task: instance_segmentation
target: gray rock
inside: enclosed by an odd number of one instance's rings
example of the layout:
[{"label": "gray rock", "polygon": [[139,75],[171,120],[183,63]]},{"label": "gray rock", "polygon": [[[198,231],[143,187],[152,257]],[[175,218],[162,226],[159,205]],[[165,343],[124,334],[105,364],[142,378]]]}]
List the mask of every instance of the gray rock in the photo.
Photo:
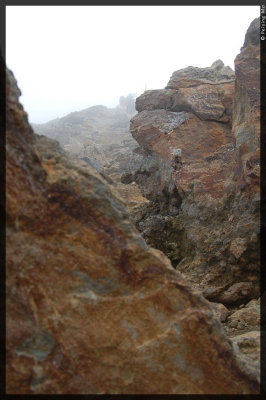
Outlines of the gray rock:
[{"label": "gray rock", "polygon": [[165,89],[177,89],[181,88],[190,87],[202,84],[206,84],[217,85],[226,83],[233,82],[235,78],[233,70],[228,66],[224,66],[224,64],[221,60],[217,60],[209,67],[201,68],[190,66],[184,69],[179,70],[173,73]]}]

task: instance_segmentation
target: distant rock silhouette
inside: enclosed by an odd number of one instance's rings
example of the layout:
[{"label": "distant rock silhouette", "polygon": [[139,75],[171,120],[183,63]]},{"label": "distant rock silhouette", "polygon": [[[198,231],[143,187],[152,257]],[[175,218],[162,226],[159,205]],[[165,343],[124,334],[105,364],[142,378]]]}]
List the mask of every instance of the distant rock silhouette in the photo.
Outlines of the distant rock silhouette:
[{"label": "distant rock silhouette", "polygon": [[128,155],[138,145],[130,134],[129,127],[130,118],[136,113],[135,108],[135,99],[133,95],[128,95],[125,99],[125,104],[121,103],[117,108],[108,108],[101,105],[91,107],[81,111],[73,112],[62,118],[58,118],[43,124],[32,124],[36,133],[45,135],[51,138],[58,140],[61,145],[71,156],[75,156],[86,161],[100,172],[106,169],[109,174],[113,175],[114,179],[118,179],[117,174],[124,169],[128,159]]}]

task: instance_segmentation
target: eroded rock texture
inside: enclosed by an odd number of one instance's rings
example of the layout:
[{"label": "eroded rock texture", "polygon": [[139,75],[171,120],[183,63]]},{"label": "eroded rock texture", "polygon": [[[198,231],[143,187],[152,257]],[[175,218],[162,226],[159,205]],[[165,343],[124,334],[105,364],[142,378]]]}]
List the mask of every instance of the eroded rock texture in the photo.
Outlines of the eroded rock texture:
[{"label": "eroded rock texture", "polygon": [[171,258],[173,265],[187,276],[196,288],[202,290],[207,299],[227,305],[244,303],[259,296],[259,105],[260,89],[259,74],[259,19],[255,19],[251,25],[246,35],[244,46],[235,61],[235,73],[219,60],[207,68],[190,67],[174,72],[165,89],[146,91],[136,101],[136,108],[139,112],[131,121],[131,133],[140,146],[136,151],[128,172],[141,188],[143,195],[152,202],[148,211],[146,206],[142,215],[138,215],[135,221],[147,242],[163,251]]},{"label": "eroded rock texture", "polygon": [[[130,223],[124,206],[111,186],[91,167],[82,161],[70,160],[56,142],[43,136],[34,135],[22,107],[18,102],[19,93],[13,75],[8,71],[7,78],[7,278],[6,286],[7,302],[6,384],[8,394],[124,394],[166,394],[179,393],[248,394],[260,392],[256,373],[237,357],[237,348],[226,337],[208,301],[191,290],[179,273],[172,268],[168,259],[157,250],[150,249]],[[220,142],[226,141],[226,127],[221,132]]]}]

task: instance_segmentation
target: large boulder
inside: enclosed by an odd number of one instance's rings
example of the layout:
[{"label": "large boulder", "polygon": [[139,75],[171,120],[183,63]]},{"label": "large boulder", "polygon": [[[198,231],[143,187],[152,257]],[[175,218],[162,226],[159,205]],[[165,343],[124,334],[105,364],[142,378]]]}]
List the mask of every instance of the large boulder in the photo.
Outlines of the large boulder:
[{"label": "large boulder", "polygon": [[[136,101],[136,108],[139,112],[131,121],[130,129],[133,137],[146,152],[153,155],[157,155],[171,166],[168,177],[163,176],[161,181],[169,181],[171,186],[173,178],[181,193],[186,191],[185,185],[190,186],[195,183],[194,187],[200,187],[198,191],[214,198],[222,196],[228,175],[228,168],[231,168],[233,139],[231,130],[234,83],[234,73],[229,67],[225,67],[221,60],[217,60],[211,67],[203,68],[189,67],[174,73],[165,89],[159,90],[145,91]],[[155,192],[159,195],[163,185],[151,189],[151,197]],[[150,194],[143,188],[148,199]],[[221,162],[227,166],[221,169]],[[216,162],[211,162],[214,158]]]},{"label": "large boulder", "polygon": [[[176,112],[181,111],[185,111],[192,112],[203,120],[214,120],[222,122],[228,122],[232,113],[232,95],[234,87],[234,72],[228,67],[224,67],[223,62],[219,60],[208,68],[200,68],[188,67],[187,69],[176,71],[165,89],[157,90],[152,90],[146,91],[136,99],[136,111],[165,109]],[[228,72],[227,76],[224,71]]]},{"label": "large boulder", "polygon": [[192,66],[174,72],[171,77],[165,89],[176,89],[188,87],[192,87],[204,84],[215,85],[225,84],[230,82],[234,82],[234,73],[232,69],[228,66],[224,66],[224,63],[220,60],[216,60],[210,67],[204,68],[200,68]]},{"label": "large boulder", "polygon": [[179,273],[173,270],[168,259],[161,253],[148,247],[129,221],[125,207],[112,187],[91,167],[84,162],[69,159],[58,143],[43,136],[34,135],[22,106],[18,102],[19,93],[12,73],[7,72],[7,170],[6,287],[7,300],[6,353],[6,393],[11,394],[241,394],[260,393],[257,374],[240,360],[230,340],[226,337],[207,300],[192,290]]}]

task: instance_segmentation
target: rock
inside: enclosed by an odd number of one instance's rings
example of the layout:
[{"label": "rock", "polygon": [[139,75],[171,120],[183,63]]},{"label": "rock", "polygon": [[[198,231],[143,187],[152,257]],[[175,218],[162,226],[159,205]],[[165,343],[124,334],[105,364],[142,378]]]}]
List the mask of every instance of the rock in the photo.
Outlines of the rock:
[{"label": "rock", "polygon": [[254,193],[259,193],[260,159],[260,64],[260,19],[256,18],[251,24],[248,30],[245,38],[245,42],[240,54],[236,57],[235,62],[236,83],[235,92],[233,132],[235,138],[237,153],[235,172],[235,177],[236,183],[240,187],[248,186],[250,191]]},{"label": "rock", "polygon": [[233,339],[238,345],[240,347],[248,347],[255,346],[259,348],[260,344],[260,333],[257,331],[252,331],[244,334],[238,335]]},{"label": "rock", "polygon": [[173,105],[173,100],[172,96],[176,93],[176,91],[169,89],[162,89],[158,90],[148,90],[146,91],[136,99],[136,110],[140,112],[140,111],[147,110],[168,109],[171,110]]},{"label": "rock", "polygon": [[125,183],[116,183],[116,189],[125,203],[131,218],[135,225],[137,221],[141,221],[146,213],[150,206],[150,201],[143,197],[139,188],[137,184],[134,182],[129,183],[130,177],[126,177],[122,175],[121,181]]},{"label": "rock", "polygon": [[[182,150],[182,162],[191,164],[194,161],[198,161],[212,155],[219,150],[221,146],[226,145],[230,136],[230,132],[228,128],[222,124],[213,121],[203,122],[197,117],[190,113],[182,112],[173,112],[166,110],[145,111],[141,112],[132,119],[130,127],[133,136],[141,146],[147,150],[160,155],[163,159],[169,159],[173,158],[172,153],[173,149],[178,148]],[[210,165],[206,161],[206,165]]]},{"label": "rock", "polygon": [[231,243],[229,250],[232,255],[237,259],[241,258],[240,257],[244,252],[247,248],[246,241],[247,243],[246,239],[242,238],[235,238]]},{"label": "rock", "polygon": [[[135,173],[136,182],[140,185],[144,195],[150,200],[155,197],[155,193],[170,191],[174,183],[177,187],[179,195],[186,192],[188,185],[199,186],[198,195],[205,194],[207,186],[208,196],[217,197],[223,196],[232,156],[230,145],[233,140],[231,134],[229,124],[220,124],[221,120],[229,122],[230,109],[232,105],[232,93],[233,85],[232,80],[228,78],[225,97],[222,90],[218,91],[215,85],[202,85],[203,82],[199,82],[199,86],[181,88],[177,90],[169,89],[147,91],[135,101],[139,112],[131,121],[130,128],[133,137],[146,152],[143,157],[147,159],[145,172],[142,165],[140,172]],[[148,172],[150,182],[153,177],[155,168],[158,173],[153,185],[145,179],[143,185],[139,175]],[[201,71],[201,75],[208,76],[212,79],[214,69],[219,76],[218,68],[206,68],[206,72]],[[148,156],[153,164],[159,164],[150,172]],[[210,159],[215,159],[223,162],[223,166],[215,162],[210,164]],[[177,159],[174,155],[177,148],[182,156]],[[206,169],[206,180],[203,180],[202,167]],[[228,99],[229,93],[228,85],[231,85],[231,103]],[[203,160],[207,159],[203,166],[198,163]],[[223,181],[220,173],[225,175]],[[198,169],[200,165],[200,180]],[[225,183],[225,186],[220,186],[220,183]],[[186,76],[194,77],[187,73]],[[197,185],[193,184],[197,179]],[[204,187],[204,192],[200,187]]]},{"label": "rock", "polygon": [[244,300],[254,297],[256,297],[259,293],[258,288],[254,288],[253,284],[250,282],[240,282],[234,284],[221,294],[218,297],[221,303],[228,304],[239,303]]},{"label": "rock", "polygon": [[253,299],[250,301],[245,305],[243,306],[246,307],[257,307],[259,311],[260,306],[261,302],[259,297],[258,299]]},{"label": "rock", "polygon": [[223,304],[219,303],[211,303],[212,307],[213,307],[215,312],[219,318],[221,322],[224,322],[227,318],[230,313],[230,312]]},{"label": "rock", "polygon": [[7,112],[6,116],[7,150],[7,164],[6,295],[6,393],[11,394],[180,394],[257,394],[260,390],[257,376],[236,356],[232,343],[225,335],[209,304],[201,295],[194,293],[181,275],[173,270],[166,258],[148,247],[129,220],[129,216],[118,194],[94,169],[84,162],[69,158],[56,141],[34,134],[22,107],[18,102],[16,85],[12,74],[7,72]]},{"label": "rock", "polygon": [[220,293],[223,292],[224,288],[224,286],[212,286],[208,284],[203,290],[202,292],[204,297],[209,300],[212,301],[213,301],[218,298]]},{"label": "rock", "polygon": [[[203,291],[204,295],[210,300],[227,304],[236,304],[250,300],[259,293],[260,248],[259,237],[260,216],[259,201],[259,184],[260,168],[259,163],[260,109],[259,105],[260,89],[259,64],[260,49],[255,38],[258,34],[258,22],[254,21],[247,33],[244,46],[235,60],[236,74],[219,60],[207,68],[190,67],[174,72],[166,88],[159,90],[147,91],[136,100],[138,114],[132,118],[130,126],[132,135],[141,147],[136,150],[128,169],[139,186],[143,195],[154,205],[137,226],[149,243],[168,254],[176,268],[180,270],[193,285]],[[163,220],[170,216],[172,221],[165,226],[164,233],[158,241],[153,229],[149,229],[161,216]]]},{"label": "rock", "polygon": [[[183,111],[192,112],[200,118],[204,120],[229,121],[229,117],[225,113],[226,110],[219,91],[213,86],[208,84],[209,85],[202,85],[186,88],[180,88],[177,90],[167,89],[146,91],[136,99],[136,107],[137,111],[165,109],[170,111],[179,112]],[[232,99],[232,95],[234,86],[232,82],[230,86]],[[232,104],[226,104],[229,108]]]},{"label": "rock", "polygon": [[184,69],[174,72],[167,85],[166,89],[176,89],[195,86],[203,84],[218,85],[230,82],[234,82],[234,72],[229,66],[225,67],[223,62],[221,60],[217,60],[209,67],[205,68],[201,68],[190,66]]},{"label": "rock", "polygon": [[228,322],[229,326],[234,327],[232,326],[237,327],[240,322],[243,322],[250,327],[259,327],[260,323],[260,307],[259,303],[255,300],[250,301],[245,307],[238,310],[232,313],[228,318]]},{"label": "rock", "polygon": [[259,370],[260,366],[260,332],[258,331],[251,331],[238,335],[234,336],[232,339],[233,343],[237,346],[241,355],[243,359],[249,366],[255,370]]},{"label": "rock", "polygon": [[260,20],[261,19],[257,18],[253,20],[250,25],[245,36],[245,39],[243,47],[242,46],[241,50],[249,45],[258,46],[260,45],[260,36],[258,33],[259,24]]},{"label": "rock", "polygon": [[173,102],[172,111],[183,111],[185,110],[193,113],[203,120],[213,120],[226,122],[230,119],[224,115],[225,109],[219,94],[218,90],[214,87],[210,85],[200,85],[195,87],[183,88],[178,89],[177,93],[173,98]]},{"label": "rock", "polygon": [[125,184],[129,184],[133,182],[134,180],[133,175],[130,173],[126,173],[122,174],[121,178],[121,182]]}]

